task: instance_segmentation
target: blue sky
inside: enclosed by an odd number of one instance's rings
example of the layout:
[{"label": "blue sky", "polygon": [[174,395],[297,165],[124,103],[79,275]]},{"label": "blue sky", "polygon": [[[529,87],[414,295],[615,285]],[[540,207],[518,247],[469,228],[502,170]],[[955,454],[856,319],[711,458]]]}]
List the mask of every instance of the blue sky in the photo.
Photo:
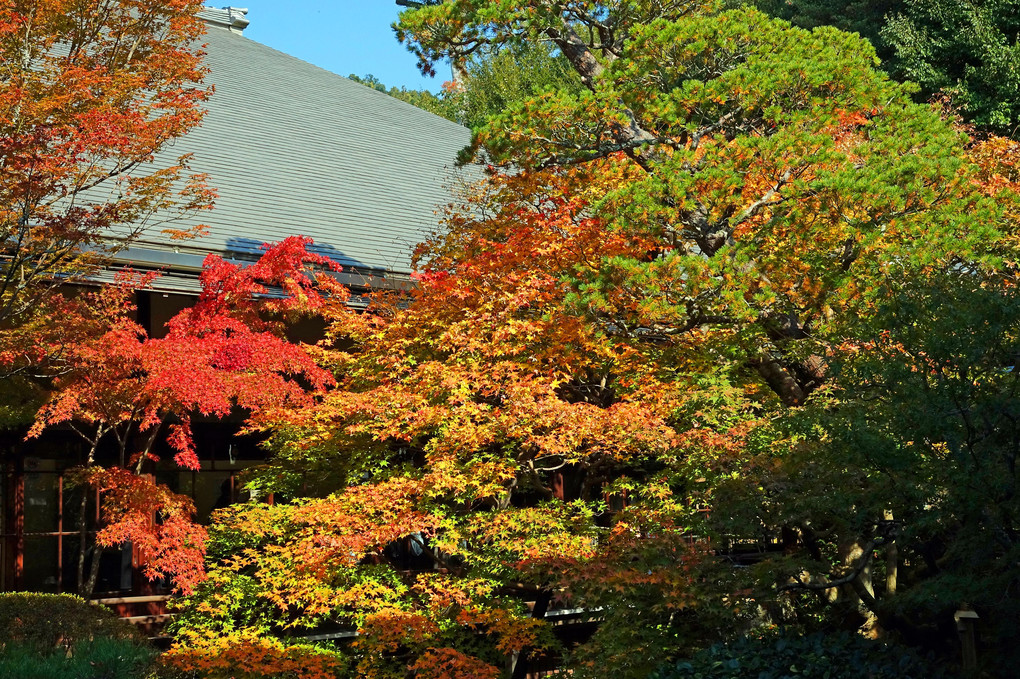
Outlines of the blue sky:
[{"label": "blue sky", "polygon": [[[247,37],[344,76],[373,74],[386,85],[438,91],[446,78],[443,67],[437,67],[437,78],[425,78],[416,70],[416,58],[398,43],[390,26],[396,19],[400,9],[392,0],[234,0],[234,6],[247,7],[250,26],[243,32]],[[208,6],[224,6],[223,0],[212,2],[207,0]]]}]

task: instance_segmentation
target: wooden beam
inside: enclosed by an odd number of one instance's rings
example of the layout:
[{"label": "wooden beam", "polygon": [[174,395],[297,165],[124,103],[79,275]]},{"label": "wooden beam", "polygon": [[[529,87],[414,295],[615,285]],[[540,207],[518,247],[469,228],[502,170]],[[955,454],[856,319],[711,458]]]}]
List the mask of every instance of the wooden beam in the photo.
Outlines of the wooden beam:
[{"label": "wooden beam", "polygon": [[147,596],[135,596],[121,597],[99,598],[91,599],[92,603],[104,605],[135,604],[162,602],[166,601],[170,599],[170,595],[151,595]]}]

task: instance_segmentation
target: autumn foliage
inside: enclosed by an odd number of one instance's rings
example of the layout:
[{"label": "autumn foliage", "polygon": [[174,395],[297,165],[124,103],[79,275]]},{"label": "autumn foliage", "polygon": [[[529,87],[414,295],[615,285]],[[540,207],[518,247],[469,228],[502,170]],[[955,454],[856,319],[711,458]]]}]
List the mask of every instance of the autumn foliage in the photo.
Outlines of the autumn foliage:
[{"label": "autumn foliage", "polygon": [[144,575],[150,579],[171,578],[179,591],[190,592],[204,579],[205,529],[193,521],[195,510],[190,498],[170,492],[166,487],[156,484],[152,479],[124,469],[101,469],[93,468],[84,471],[80,481],[97,490],[103,498],[103,517],[106,524],[97,534],[96,541],[100,547],[108,548],[130,543],[138,556]]},{"label": "autumn foliage", "polygon": [[[964,292],[1008,310],[1015,283],[1015,148],[1002,140],[974,141],[939,109],[912,103],[909,90],[873,70],[874,52],[861,38],[828,29],[805,32],[748,9],[721,11],[712,3],[495,3],[472,1],[426,3],[403,14],[399,30],[428,69],[439,58],[540,37],[556,44],[586,85],[582,93],[549,91],[510,107],[478,132],[473,152],[487,163],[487,179],[445,215],[445,231],[420,247],[418,285],[408,300],[377,295],[368,314],[356,317],[329,303],[320,310],[332,327],[315,355],[337,378],[314,398],[258,420],[275,455],[249,485],[296,499],[284,505],[231,507],[211,527],[209,579],[183,605],[181,654],[194,634],[272,636],[335,627],[359,633],[348,649],[357,676],[498,676],[510,659],[555,654],[578,676],[647,677],[662,661],[740,629],[862,623],[875,633],[925,634],[895,580],[883,592],[875,575],[909,552],[913,591],[931,593],[932,543],[963,549],[961,525],[976,525],[982,496],[948,490],[968,469],[947,411],[967,420],[967,407],[895,392],[905,377],[952,369],[954,387],[967,383],[959,346],[934,365],[924,338],[949,338],[924,321],[966,308]],[[585,645],[563,648],[544,613],[551,608],[597,612],[599,629]],[[890,431],[931,406],[943,414],[924,442]],[[1004,355],[982,356],[981,398],[1005,388]],[[1015,347],[1015,328],[981,319],[994,345]],[[982,542],[996,579],[1014,552]],[[1013,530],[1005,488],[994,504],[1002,531]],[[932,600],[944,608],[954,596],[938,589]],[[911,406],[899,409],[883,400],[892,392]],[[953,498],[932,517],[932,498]],[[902,477],[917,492],[895,494]],[[733,568],[744,557],[755,561],[755,569]]]},{"label": "autumn foliage", "polygon": [[187,635],[187,648],[176,648],[161,659],[162,664],[170,668],[212,679],[333,679],[346,673],[347,662],[335,652],[301,645],[288,645],[280,641],[260,635],[249,633],[232,634],[203,637],[198,635]]},{"label": "autumn foliage", "polygon": [[[343,304],[348,292],[328,274],[336,265],[324,257],[307,252],[308,240],[295,237],[268,248],[258,261],[243,267],[210,255],[201,276],[203,290],[196,304],[169,320],[164,337],[151,337],[131,318],[133,289],[147,281],[134,277],[64,302],[75,334],[61,337],[64,374],[55,379],[51,397],[38,414],[29,436],[36,436],[49,427],[67,423],[91,445],[82,480],[102,492],[106,525],[98,534],[99,545],[107,547],[129,541],[144,554],[147,575],[172,577],[180,590],[189,592],[202,577],[205,529],[193,524],[193,503],[138,475],[159,459],[153,449],[163,434],[180,469],[200,470],[193,443],[191,421],[195,415],[225,418],[238,408],[252,418],[276,408],[312,405],[311,391],[334,383],[331,375],[317,365],[305,349],[285,338],[286,321],[315,310],[330,296],[335,304]],[[114,441],[119,450],[119,468],[94,468],[97,448],[105,441]]]},{"label": "autumn foliage", "polygon": [[[151,275],[122,274],[114,285],[55,295],[157,222],[207,206],[211,195],[183,158],[167,168],[150,167],[157,153],[199,121],[204,97],[196,1],[10,2],[0,13],[0,45],[12,74],[0,83],[1,371],[41,367],[51,391],[29,435],[60,425],[77,430],[91,451],[78,480],[103,498],[99,550],[131,542],[149,578],[170,578],[181,595],[169,667],[207,677],[519,677],[531,659],[553,658],[578,677],[647,677],[664,662],[744,630],[859,628],[912,642],[942,637],[962,600],[989,612],[988,643],[1001,650],[1016,646],[1017,454],[1019,153],[1017,144],[960,127],[943,107],[914,104],[913,90],[874,71],[875,51],[859,37],[824,27],[810,32],[727,3],[439,0],[408,8],[396,28],[428,72],[436,61],[540,39],[555,46],[581,84],[515,101],[481,127],[462,159],[482,162],[486,176],[443,215],[444,231],[419,247],[415,290],[406,295],[375,293],[366,313],[354,313],[328,259],[309,252],[307,239],[289,238],[246,267],[209,256],[199,299],[151,337],[135,319],[131,292],[151,283]],[[272,457],[244,480],[257,500],[220,510],[209,529],[194,524],[194,506],[149,476],[166,443],[178,469],[200,470],[192,426],[195,419],[239,417],[263,437]],[[598,628],[582,643],[564,644],[550,613],[566,610]],[[287,323],[311,314],[327,327],[318,347],[288,341]],[[94,587],[99,558],[87,570],[85,521],[77,572],[82,593]],[[96,454],[103,445],[117,449],[116,464],[101,467]],[[302,637],[349,637],[343,648]]]},{"label": "autumn foliage", "polygon": [[188,173],[188,157],[156,159],[156,155],[200,122],[210,88],[205,87],[200,37],[205,27],[195,14],[203,4],[198,0],[150,1],[14,0],[0,7],[0,51],[6,72],[0,84],[0,248],[2,252],[0,295],[0,370],[4,375],[41,371],[54,356],[44,352],[63,331],[59,321],[62,303],[56,288],[95,272],[108,256],[145,234],[170,229],[169,238],[195,235],[195,227],[175,221],[210,206],[213,195],[202,176]]}]

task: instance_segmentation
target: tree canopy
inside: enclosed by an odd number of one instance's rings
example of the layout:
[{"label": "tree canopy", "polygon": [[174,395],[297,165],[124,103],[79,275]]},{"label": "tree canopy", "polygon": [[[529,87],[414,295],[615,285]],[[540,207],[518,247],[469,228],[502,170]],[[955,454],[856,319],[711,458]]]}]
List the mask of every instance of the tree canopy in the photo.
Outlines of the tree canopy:
[{"label": "tree canopy", "polygon": [[501,112],[511,104],[522,101],[547,89],[575,91],[580,87],[580,81],[563,57],[554,53],[546,44],[522,44],[506,49],[480,51],[464,61],[458,68],[459,80],[445,82],[442,90],[438,95],[425,90],[410,90],[392,87],[388,89],[373,76],[358,77],[352,74],[349,78],[400,99],[422,109],[474,129],[481,127],[491,117]]},{"label": "tree canopy", "polygon": [[885,69],[898,79],[914,82],[920,86],[917,98],[927,100],[938,95],[948,96],[967,119],[985,130],[1016,137],[1020,118],[1016,103],[1020,98],[1020,78],[1016,65],[1020,60],[1020,5],[1014,0],[889,0],[880,2],[797,0],[758,0],[756,5],[767,12],[807,28],[826,25],[860,33],[875,45]]},{"label": "tree canopy", "polygon": [[[497,676],[511,654],[559,653],[575,676],[647,677],[656,665],[729,633],[758,625],[867,625],[916,640],[920,598],[943,616],[961,590],[931,588],[941,573],[963,574],[966,560],[945,561],[969,536],[985,510],[996,512],[997,529],[980,541],[987,570],[1002,585],[1013,550],[1009,485],[990,503],[981,483],[950,489],[975,467],[1009,475],[1009,403],[995,401],[1014,380],[1005,363],[1017,340],[1007,312],[1015,285],[1017,147],[1002,139],[976,144],[939,110],[913,101],[914,90],[874,70],[876,52],[864,39],[825,26],[809,32],[749,8],[725,10],[711,2],[503,2],[452,0],[408,9],[397,28],[428,72],[437,61],[541,41],[551,42],[576,74],[579,88],[538,90],[508,104],[476,131],[474,155],[488,166],[489,178],[446,214],[446,230],[419,248],[419,284],[409,300],[378,296],[369,314],[355,315],[339,305],[323,308],[331,327],[318,358],[338,379],[312,403],[259,420],[276,455],[250,483],[300,499],[284,505],[234,507],[214,526],[210,580],[186,604],[177,656],[186,667],[222,643],[270,644],[275,631],[350,625],[360,633],[349,655],[358,676]],[[560,647],[543,616],[550,605],[598,612],[601,624],[588,644]],[[945,320],[964,310],[983,333],[939,333]],[[880,551],[901,575],[883,592],[873,586]],[[763,553],[752,571],[731,567],[742,546]]]},{"label": "tree canopy", "polygon": [[[205,28],[197,16],[201,1],[141,2],[135,0],[6,2],[0,13],[0,48],[6,73],[0,80],[0,294],[0,371],[6,374],[37,370],[44,358],[35,339],[52,330],[56,288],[93,271],[107,254],[123,247],[144,230],[175,226],[173,219],[209,206],[213,195],[201,176],[188,174],[186,156],[164,165],[154,164],[154,155],[200,122],[208,89],[201,84],[205,75],[199,38]],[[188,236],[190,228],[173,230],[173,236]]]}]

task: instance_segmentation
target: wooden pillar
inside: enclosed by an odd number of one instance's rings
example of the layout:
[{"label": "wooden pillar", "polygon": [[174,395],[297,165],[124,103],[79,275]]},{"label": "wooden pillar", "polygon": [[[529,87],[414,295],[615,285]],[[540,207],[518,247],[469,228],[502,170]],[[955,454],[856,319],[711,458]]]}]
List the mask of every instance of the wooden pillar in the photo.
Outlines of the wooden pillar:
[{"label": "wooden pillar", "polygon": [[977,654],[975,628],[979,615],[974,611],[964,607],[954,613],[954,619],[961,642],[962,662],[964,676],[974,676],[977,669]]},{"label": "wooden pillar", "polygon": [[64,504],[64,473],[60,472],[58,478],[58,490],[57,509],[58,515],[57,538],[57,572],[56,576],[58,593],[64,593],[63,571],[64,557],[64,514],[63,510]]},{"label": "wooden pillar", "polygon": [[[511,660],[511,679],[525,679],[528,675],[530,655],[529,649],[525,648],[516,653]],[[544,619],[548,611],[552,596],[552,592],[548,590],[543,590],[538,592],[535,604],[532,613],[532,618],[539,619]]]},{"label": "wooden pillar", "polygon": [[152,294],[150,291],[138,290],[135,294],[136,322],[141,325],[149,336],[153,336],[152,319]]},{"label": "wooden pillar", "polygon": [[12,567],[10,588],[14,590],[20,590],[24,588],[25,517],[25,493],[24,460],[21,454],[15,456],[13,463],[13,471],[10,496],[11,498],[9,518],[13,534],[10,544],[12,548]]},{"label": "wooden pillar", "polygon": [[0,497],[4,500],[0,504],[0,591],[14,590],[13,574],[15,565],[14,514],[14,503],[13,499],[15,491],[14,478],[14,462],[12,457],[7,456],[0,465]]}]

